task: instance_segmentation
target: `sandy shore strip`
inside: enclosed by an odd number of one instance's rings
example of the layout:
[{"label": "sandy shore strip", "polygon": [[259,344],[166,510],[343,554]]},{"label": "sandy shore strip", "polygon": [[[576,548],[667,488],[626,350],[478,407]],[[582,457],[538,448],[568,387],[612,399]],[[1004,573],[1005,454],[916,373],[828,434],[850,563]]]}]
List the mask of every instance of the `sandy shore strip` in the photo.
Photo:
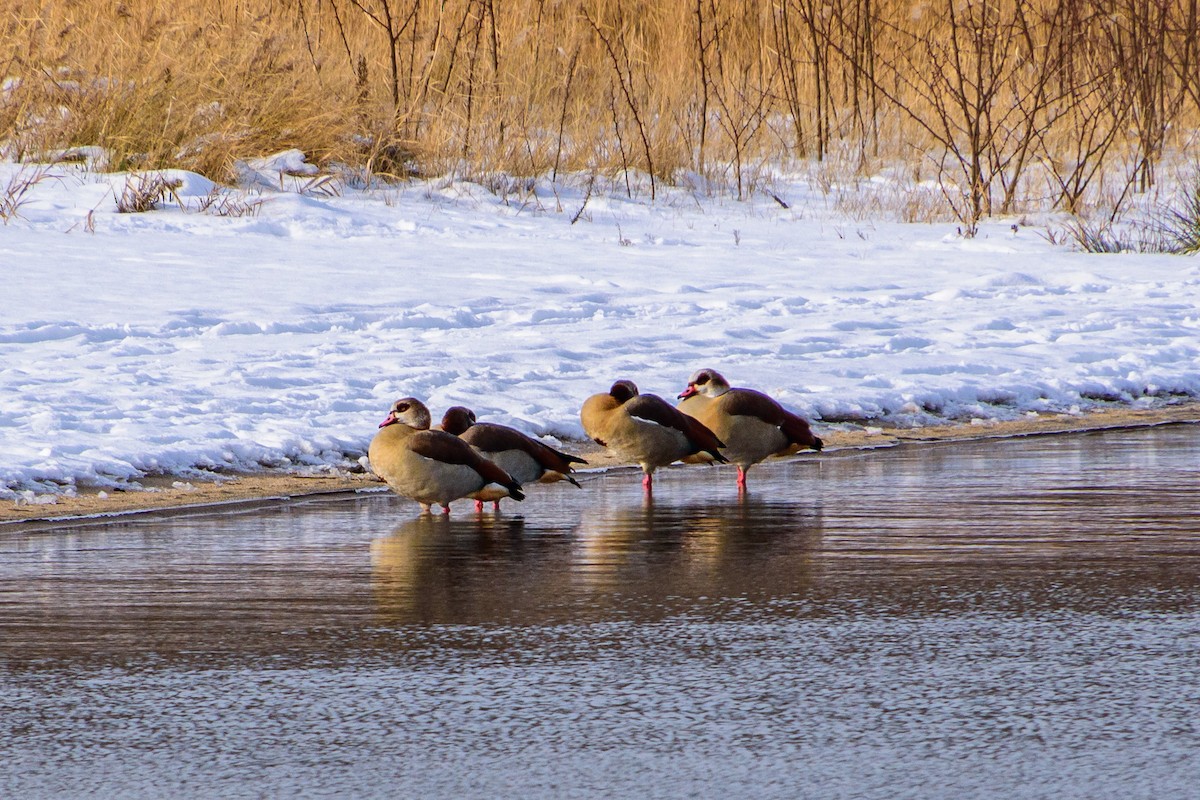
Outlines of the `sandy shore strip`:
[{"label": "sandy shore strip", "polygon": [[[222,505],[237,506],[252,503],[281,502],[324,494],[354,494],[384,490],[384,486],[371,474],[302,475],[278,472],[266,472],[250,474],[227,475],[211,480],[173,476],[148,477],[139,481],[141,489],[124,490],[79,488],[75,496],[56,496],[53,503],[0,502],[0,529],[29,522],[50,523],[58,521],[74,526],[140,512],[205,509],[218,510]],[[1155,409],[1115,408],[1076,414],[1040,414],[1013,421],[985,421],[901,429],[864,425],[816,425],[828,449],[881,447],[910,442],[950,441],[1064,433],[1200,421],[1200,402],[1189,402]],[[590,469],[627,466],[592,446],[580,443],[562,448],[588,459]]]}]

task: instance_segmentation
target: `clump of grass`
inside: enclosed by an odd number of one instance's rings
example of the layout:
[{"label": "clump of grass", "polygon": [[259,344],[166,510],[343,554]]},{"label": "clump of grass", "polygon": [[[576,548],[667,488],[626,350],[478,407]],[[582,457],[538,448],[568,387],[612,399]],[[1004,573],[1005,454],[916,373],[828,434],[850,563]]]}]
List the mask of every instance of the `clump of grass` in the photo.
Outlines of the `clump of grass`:
[{"label": "clump of grass", "polygon": [[209,215],[234,218],[249,217],[256,218],[266,200],[260,197],[250,197],[234,194],[228,194],[217,188],[213,188],[205,197],[201,198],[195,210]]},{"label": "clump of grass", "polygon": [[177,192],[184,182],[177,180],[168,180],[158,173],[133,175],[125,179],[125,187],[121,191],[120,197],[116,198],[116,212],[121,213],[142,213],[155,210],[161,202],[169,197],[174,198],[175,204],[184,207],[184,201],[180,200]]},{"label": "clump of grass", "polygon": [[296,190],[300,195],[319,195],[327,197],[340,197],[342,193],[341,184],[331,175],[326,174],[312,176],[302,181],[297,183]]},{"label": "clump of grass", "polygon": [[33,188],[48,178],[53,177],[49,166],[45,165],[24,166],[11,176],[0,194],[0,218],[6,226],[14,219],[18,217],[20,209],[29,199],[29,195]]},{"label": "clump of grass", "polygon": [[[1123,222],[1111,219],[1097,222],[1077,218],[1066,225],[1066,234],[1078,249],[1088,253],[1111,254],[1127,252],[1136,253],[1183,253],[1174,240],[1165,234],[1161,228],[1153,223],[1137,222]],[[1050,236],[1052,243],[1056,237]]]},{"label": "clump of grass", "polygon": [[1177,207],[1172,207],[1159,214],[1156,224],[1157,229],[1166,244],[1166,249],[1171,253],[1193,255],[1200,254],[1200,178],[1193,185]]},{"label": "clump of grass", "polygon": [[147,173],[131,176],[127,178],[120,196],[116,197],[116,205],[118,213],[143,213],[153,210],[169,196],[175,199],[177,204],[184,207],[176,191],[183,185],[181,180],[169,180],[159,173]]},{"label": "clump of grass", "polygon": [[190,169],[220,181],[232,179],[234,162],[301,145],[319,158],[336,157],[339,144],[349,155],[352,119],[327,82],[316,75],[299,32],[277,22],[297,15],[295,4],[274,0],[216,0],[201,7],[183,8],[158,0],[142,0],[117,4],[29,3],[25,12],[0,15],[0,66],[7,67],[5,88],[0,93],[0,130],[11,131],[4,144],[17,158],[79,145],[102,145],[111,155],[112,170],[145,170],[169,167]]},{"label": "clump of grass", "polygon": [[1118,253],[1136,250],[1136,245],[1127,233],[1116,230],[1111,222],[1107,221],[1096,223],[1083,220],[1077,218],[1066,225],[1067,232],[1078,248],[1088,253]]}]

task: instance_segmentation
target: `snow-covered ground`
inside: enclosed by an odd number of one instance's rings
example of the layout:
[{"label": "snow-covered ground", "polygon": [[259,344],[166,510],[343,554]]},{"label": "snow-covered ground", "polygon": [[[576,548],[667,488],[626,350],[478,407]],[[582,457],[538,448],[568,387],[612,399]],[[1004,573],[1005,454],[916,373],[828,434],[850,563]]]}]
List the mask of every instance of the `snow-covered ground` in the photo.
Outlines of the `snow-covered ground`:
[{"label": "snow-covered ground", "polygon": [[[187,474],[195,468],[345,467],[359,460],[392,400],[408,394],[426,399],[436,416],[451,403],[469,405],[480,418],[563,439],[582,439],[577,413],[584,399],[622,377],[672,399],[697,367],[715,367],[734,383],[763,389],[822,426],[852,420],[917,424],[952,419],[1010,419],[1041,410],[1085,410],[1100,403],[1155,404],[1184,394],[1200,398],[1200,259],[1165,255],[1086,255],[1051,243],[1032,228],[1012,229],[1012,220],[985,225],[974,240],[962,240],[950,225],[854,222],[826,211],[823,197],[799,183],[779,190],[788,208],[767,197],[744,203],[667,189],[655,203],[605,192],[586,197],[582,190],[538,184],[535,195],[498,197],[477,184],[434,180],[362,192],[305,176],[281,179],[268,163],[246,177],[261,195],[229,190],[226,212],[262,199],[257,216],[224,216],[199,210],[212,185],[198,176],[179,172],[178,198],[149,213],[117,214],[114,201],[127,179],[59,165],[33,187],[0,233],[0,497],[70,491],[76,482],[110,485],[158,472]],[[27,168],[0,163],[0,192]]]}]

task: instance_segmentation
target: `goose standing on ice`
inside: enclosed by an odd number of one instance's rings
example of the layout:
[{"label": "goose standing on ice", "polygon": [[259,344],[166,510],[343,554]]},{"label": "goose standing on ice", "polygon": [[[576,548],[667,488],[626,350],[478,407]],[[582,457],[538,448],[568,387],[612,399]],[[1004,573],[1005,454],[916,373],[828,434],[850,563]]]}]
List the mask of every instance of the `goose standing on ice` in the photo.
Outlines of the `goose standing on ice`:
[{"label": "goose standing on ice", "polygon": [[[572,475],[573,464],[587,464],[585,460],[554,449],[513,428],[493,423],[477,423],[474,412],[462,406],[454,406],[447,410],[441,422],[441,430],[459,437],[507,472],[519,483],[541,482],[547,483],[565,480],[579,488],[579,484]],[[499,499],[504,496],[503,487],[496,487],[471,494],[475,497],[477,510],[482,510],[484,501],[491,500],[499,509]],[[502,492],[497,496],[490,496],[497,492]]]},{"label": "goose standing on ice", "polygon": [[423,513],[429,513],[431,503],[442,504],[444,514],[449,514],[451,502],[493,486],[500,495],[522,500],[524,496],[519,483],[507,472],[481,455],[463,440],[451,434],[429,429],[431,420],[427,407],[419,400],[409,397],[395,402],[369,447],[368,456],[372,470],[397,494],[418,501]]},{"label": "goose standing on ice", "polygon": [[768,395],[752,389],[732,388],[721,374],[711,369],[700,369],[692,375],[684,391],[679,394],[680,410],[702,422],[723,441],[722,452],[727,459],[738,466],[738,487],[743,491],[746,487],[746,473],[751,466],[773,455],[788,455],[806,448],[819,451],[823,448],[823,441],[814,434],[806,420],[788,411]]},{"label": "goose standing on ice", "polygon": [[724,445],[711,430],[694,418],[684,414],[661,398],[652,394],[640,394],[636,385],[630,380],[617,380],[607,393],[593,395],[586,400],[581,411],[581,423],[588,436],[620,457],[638,463],[645,475],[642,485],[651,491],[654,469],[698,453],[705,453],[721,463],[727,460],[718,450]]}]

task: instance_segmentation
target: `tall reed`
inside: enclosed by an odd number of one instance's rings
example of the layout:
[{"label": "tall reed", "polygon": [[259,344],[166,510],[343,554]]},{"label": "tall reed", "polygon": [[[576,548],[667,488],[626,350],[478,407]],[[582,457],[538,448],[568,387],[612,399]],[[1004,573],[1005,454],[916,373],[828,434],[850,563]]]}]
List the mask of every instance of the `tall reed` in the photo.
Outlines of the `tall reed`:
[{"label": "tall reed", "polygon": [[112,153],[112,168],[183,166],[223,180],[239,159],[297,146],[319,163],[341,162],[378,175],[461,173],[527,176],[576,172],[607,176],[632,192],[682,180],[742,196],[760,189],[771,174],[801,163],[859,176],[902,163],[914,183],[931,177],[942,187],[944,208],[972,230],[985,215],[1020,212],[1032,204],[1073,211],[1152,189],[1164,154],[1196,148],[1200,117],[1200,16],[1196,0],[462,0],[213,0],[199,5],[133,0],[113,4],[66,0],[0,0],[0,145],[11,158],[34,160],[73,146],[98,145]]}]

